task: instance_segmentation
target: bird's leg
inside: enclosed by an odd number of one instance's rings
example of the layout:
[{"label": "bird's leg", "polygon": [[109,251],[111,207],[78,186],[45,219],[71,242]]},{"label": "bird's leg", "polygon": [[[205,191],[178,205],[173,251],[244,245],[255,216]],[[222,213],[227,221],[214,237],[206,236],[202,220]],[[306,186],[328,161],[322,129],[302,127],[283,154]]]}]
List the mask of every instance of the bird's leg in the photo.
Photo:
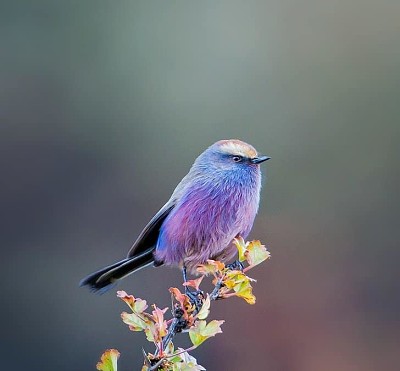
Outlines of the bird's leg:
[{"label": "bird's leg", "polygon": [[[199,290],[191,290],[186,284],[185,287],[185,294],[189,299],[192,304],[194,304],[198,312],[201,309],[204,297],[204,295],[203,291]],[[187,270],[185,266],[183,266],[182,271],[183,279],[185,284],[187,281]]]},{"label": "bird's leg", "polygon": [[[185,283],[187,282],[187,268],[184,266],[183,265],[182,272],[184,284]],[[187,287],[188,286],[185,286],[185,290]]]},{"label": "bird's leg", "polygon": [[226,265],[226,269],[227,268],[230,270],[236,270],[243,271],[244,267],[242,263],[238,260],[235,260],[235,261],[231,263]]}]

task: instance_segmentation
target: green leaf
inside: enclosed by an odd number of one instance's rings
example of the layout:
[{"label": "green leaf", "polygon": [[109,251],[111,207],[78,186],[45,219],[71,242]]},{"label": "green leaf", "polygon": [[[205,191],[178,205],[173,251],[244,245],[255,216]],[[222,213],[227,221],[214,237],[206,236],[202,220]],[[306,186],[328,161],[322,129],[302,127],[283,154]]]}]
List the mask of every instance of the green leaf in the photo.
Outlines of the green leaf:
[{"label": "green leaf", "polygon": [[270,258],[271,254],[270,253],[265,247],[259,240],[255,240],[248,243],[247,250],[245,254],[247,261],[250,266],[255,266],[259,264],[269,258]]},{"label": "green leaf", "polygon": [[145,334],[148,341],[151,342],[155,342],[159,341],[158,332],[155,323],[149,321],[144,329]]},{"label": "green leaf", "polygon": [[223,319],[222,321],[213,320],[207,324],[205,320],[201,320],[196,322],[194,326],[189,329],[189,335],[193,345],[198,346],[210,337],[214,336],[218,333],[222,333],[220,326],[224,323]]},{"label": "green leaf", "polygon": [[113,349],[108,349],[103,353],[101,357],[101,361],[97,363],[96,368],[100,371],[117,371],[117,361],[119,357],[120,353],[117,350]]},{"label": "green leaf", "polygon": [[242,272],[240,271],[228,271],[223,281],[224,286],[232,290],[233,290],[237,291],[239,286],[243,283],[249,282],[250,278]]},{"label": "green leaf", "polygon": [[197,364],[197,360],[187,352],[182,349],[183,348],[178,348],[177,352],[178,354],[172,359],[170,361],[174,360],[173,362],[173,366],[172,371],[202,371],[207,370],[202,366]]},{"label": "green leaf", "polygon": [[133,331],[142,331],[146,329],[151,322],[143,317],[142,317],[136,313],[131,313],[123,312],[122,314],[121,312],[121,317],[124,323],[128,325],[130,330]]}]

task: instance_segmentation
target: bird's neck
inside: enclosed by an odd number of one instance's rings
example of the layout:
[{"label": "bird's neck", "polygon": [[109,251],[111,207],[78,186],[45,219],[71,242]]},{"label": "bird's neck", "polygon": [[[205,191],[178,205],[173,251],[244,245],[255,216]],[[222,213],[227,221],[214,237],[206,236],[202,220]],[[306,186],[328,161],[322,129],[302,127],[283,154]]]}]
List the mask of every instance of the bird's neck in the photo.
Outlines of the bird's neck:
[{"label": "bird's neck", "polygon": [[226,189],[234,188],[235,189],[245,189],[247,188],[255,191],[259,190],[261,183],[261,173],[259,167],[250,167],[246,168],[238,167],[234,169],[214,168],[207,167],[209,168],[198,168],[193,172],[194,178],[198,182],[213,187],[222,187]]}]

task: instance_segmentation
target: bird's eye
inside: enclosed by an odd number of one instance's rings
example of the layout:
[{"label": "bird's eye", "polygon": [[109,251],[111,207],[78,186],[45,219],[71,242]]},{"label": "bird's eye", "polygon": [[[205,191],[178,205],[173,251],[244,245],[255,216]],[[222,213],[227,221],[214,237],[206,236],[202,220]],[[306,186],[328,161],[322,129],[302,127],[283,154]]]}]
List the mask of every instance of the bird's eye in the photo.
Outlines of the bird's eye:
[{"label": "bird's eye", "polygon": [[241,162],[242,161],[242,157],[240,156],[233,156],[232,159],[234,162]]}]

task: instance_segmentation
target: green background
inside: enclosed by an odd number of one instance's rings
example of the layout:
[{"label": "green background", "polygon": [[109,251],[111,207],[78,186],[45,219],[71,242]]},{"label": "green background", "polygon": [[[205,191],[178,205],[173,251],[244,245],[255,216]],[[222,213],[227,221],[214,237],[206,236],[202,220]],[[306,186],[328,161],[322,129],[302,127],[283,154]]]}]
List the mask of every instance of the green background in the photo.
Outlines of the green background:
[{"label": "green background", "polygon": [[[399,1],[338,0],[328,1],[249,1],[11,1],[0,4],[0,155],[1,249],[1,362],[3,370],[93,370],[103,350],[112,347],[121,350],[120,371],[140,369],[142,347],[152,350],[142,334],[131,333],[119,318],[125,306],[112,292],[99,297],[77,287],[81,277],[124,256],[141,229],[164,202],[200,152],[219,139],[240,138],[273,158],[262,167],[268,179],[264,182],[260,211],[251,235],[267,244],[273,258],[250,273],[258,280],[255,289],[258,304],[250,306],[238,299],[213,303],[211,318],[226,320],[222,334],[208,341],[192,354],[209,370],[334,371],[392,370],[398,367],[400,332],[399,226],[400,52]],[[145,269],[123,281],[119,288],[163,307],[171,304],[167,289],[180,283],[179,271],[167,268]],[[176,344],[187,344],[181,337]]]}]

